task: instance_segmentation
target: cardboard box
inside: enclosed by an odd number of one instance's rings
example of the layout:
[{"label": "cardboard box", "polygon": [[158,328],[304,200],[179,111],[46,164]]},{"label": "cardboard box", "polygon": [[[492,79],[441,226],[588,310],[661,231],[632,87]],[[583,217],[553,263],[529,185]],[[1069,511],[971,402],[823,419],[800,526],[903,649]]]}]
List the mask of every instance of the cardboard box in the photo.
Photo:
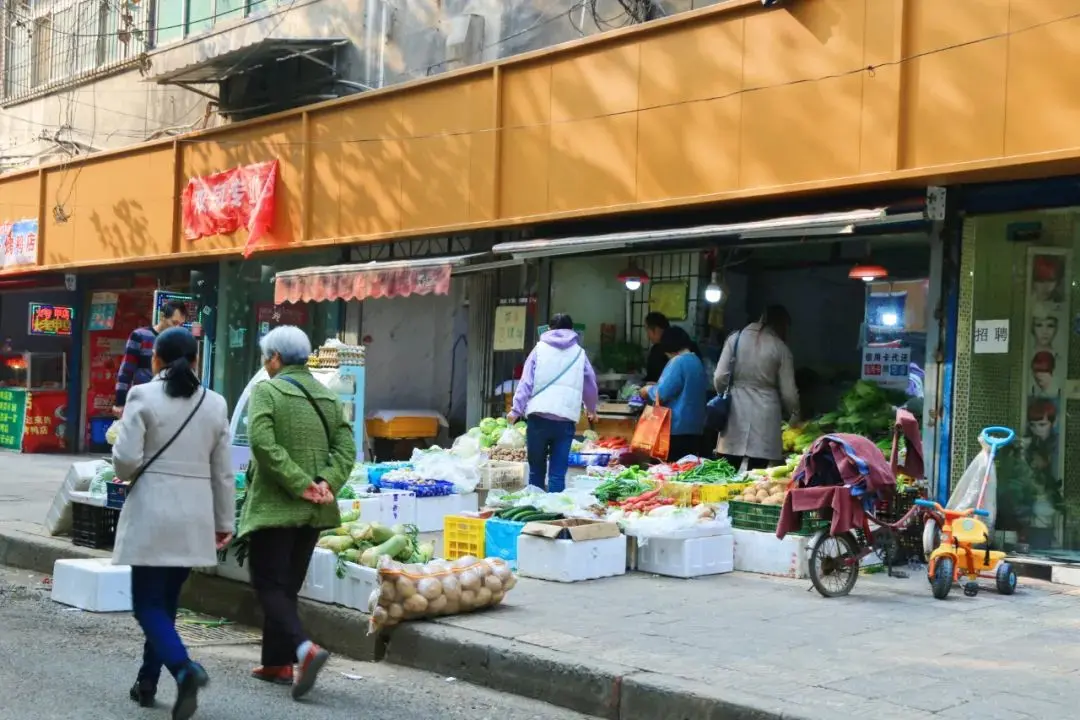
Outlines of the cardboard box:
[{"label": "cardboard box", "polygon": [[562,520],[543,522],[528,522],[522,530],[522,534],[545,538],[552,540],[568,540],[576,542],[616,538],[622,534],[617,525],[609,522],[584,519],[567,519]]}]

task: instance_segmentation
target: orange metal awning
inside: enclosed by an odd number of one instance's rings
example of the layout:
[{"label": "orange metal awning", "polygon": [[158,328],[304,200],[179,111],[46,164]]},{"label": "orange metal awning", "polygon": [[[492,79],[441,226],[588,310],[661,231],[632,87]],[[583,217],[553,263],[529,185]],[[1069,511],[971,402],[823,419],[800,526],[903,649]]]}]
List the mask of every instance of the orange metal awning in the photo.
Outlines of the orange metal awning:
[{"label": "orange metal awning", "polygon": [[289,303],[380,298],[407,297],[411,295],[448,294],[453,268],[474,255],[461,256],[306,268],[278,273],[275,277],[275,304]]}]

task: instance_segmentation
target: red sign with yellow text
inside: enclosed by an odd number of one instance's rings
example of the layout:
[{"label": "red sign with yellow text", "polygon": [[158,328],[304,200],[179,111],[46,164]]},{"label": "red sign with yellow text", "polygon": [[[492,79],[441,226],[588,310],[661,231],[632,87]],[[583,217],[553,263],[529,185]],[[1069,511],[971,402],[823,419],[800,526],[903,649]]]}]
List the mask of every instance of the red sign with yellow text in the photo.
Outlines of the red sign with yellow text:
[{"label": "red sign with yellow text", "polygon": [[66,448],[66,425],[67,395],[66,391],[41,391],[30,393],[27,403],[22,444],[23,453],[31,453],[63,452]]}]

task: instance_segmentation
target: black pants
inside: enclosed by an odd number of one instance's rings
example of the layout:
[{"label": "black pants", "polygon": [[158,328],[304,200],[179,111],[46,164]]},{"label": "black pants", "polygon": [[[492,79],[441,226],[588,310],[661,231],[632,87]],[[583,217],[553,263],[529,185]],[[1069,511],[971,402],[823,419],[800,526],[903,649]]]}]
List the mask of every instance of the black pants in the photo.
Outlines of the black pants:
[{"label": "black pants", "polygon": [[[773,462],[767,459],[759,458],[747,457],[747,470],[763,469],[772,466]],[[741,467],[743,460],[743,456],[723,455],[724,458],[737,470]]]},{"label": "black pants", "polygon": [[668,462],[675,462],[688,455],[701,456],[701,444],[702,438],[700,435],[680,434],[673,434],[670,438],[670,446],[668,457]]},{"label": "black pants", "polygon": [[309,639],[302,627],[298,613],[298,594],[304,583],[311,557],[319,536],[319,530],[309,527],[291,528],[267,528],[250,533],[248,558],[252,582],[265,616],[263,628],[262,665],[269,667],[281,667],[295,664],[297,660],[297,647]]}]

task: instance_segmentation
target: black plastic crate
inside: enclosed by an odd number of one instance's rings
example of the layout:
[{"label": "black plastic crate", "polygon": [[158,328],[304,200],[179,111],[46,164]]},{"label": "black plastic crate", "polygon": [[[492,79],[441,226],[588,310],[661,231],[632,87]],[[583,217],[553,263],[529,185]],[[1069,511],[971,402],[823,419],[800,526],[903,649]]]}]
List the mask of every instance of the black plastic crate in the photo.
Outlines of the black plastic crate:
[{"label": "black plastic crate", "polygon": [[72,531],[72,541],[74,545],[96,549],[111,549],[114,545],[117,526],[120,510],[78,503],[72,503],[73,522]]}]

